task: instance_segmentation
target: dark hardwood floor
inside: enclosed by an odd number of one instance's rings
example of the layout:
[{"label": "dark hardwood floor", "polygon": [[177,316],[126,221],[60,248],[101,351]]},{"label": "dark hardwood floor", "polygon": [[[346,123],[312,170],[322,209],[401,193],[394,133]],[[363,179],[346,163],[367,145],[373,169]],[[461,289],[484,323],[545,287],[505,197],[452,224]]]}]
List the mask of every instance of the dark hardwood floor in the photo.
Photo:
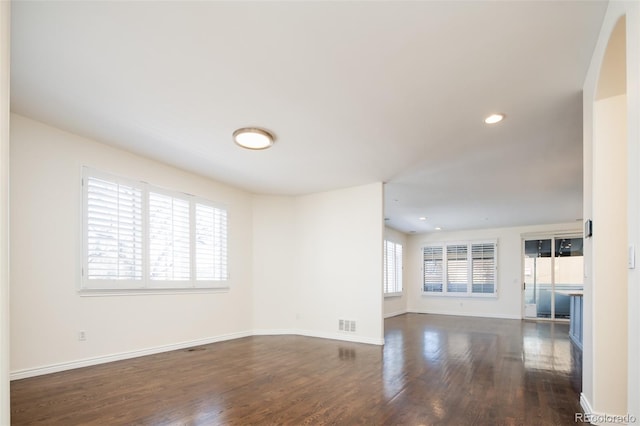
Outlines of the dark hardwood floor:
[{"label": "dark hardwood floor", "polygon": [[581,412],[578,401],[581,377],[581,354],[568,340],[568,325],[493,319],[408,314],[385,320],[385,347],[297,336],[259,336],[246,338],[15,381],[11,385],[12,424],[82,425],[262,425],[275,424],[308,425],[336,424],[345,425],[575,425],[574,413]]}]

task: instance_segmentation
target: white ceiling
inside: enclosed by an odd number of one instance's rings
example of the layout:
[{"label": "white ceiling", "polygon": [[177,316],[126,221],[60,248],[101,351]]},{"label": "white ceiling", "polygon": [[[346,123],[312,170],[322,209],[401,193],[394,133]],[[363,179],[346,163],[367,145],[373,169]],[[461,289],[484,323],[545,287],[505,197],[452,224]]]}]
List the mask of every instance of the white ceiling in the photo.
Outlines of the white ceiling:
[{"label": "white ceiling", "polygon": [[[257,193],[296,195],[382,181],[387,182],[385,212],[389,225],[403,231],[430,232],[437,226],[447,230],[573,221],[582,217],[582,149],[581,88],[607,3],[601,1],[536,1],[488,2],[480,1],[384,2],[216,2],[118,1],[100,2],[14,1],[12,5],[12,111]],[[256,152],[239,149],[231,140],[232,131],[242,126],[260,126],[275,132],[278,142],[269,150]],[[494,111],[507,113],[507,120],[493,127],[483,124],[483,117]]]}]

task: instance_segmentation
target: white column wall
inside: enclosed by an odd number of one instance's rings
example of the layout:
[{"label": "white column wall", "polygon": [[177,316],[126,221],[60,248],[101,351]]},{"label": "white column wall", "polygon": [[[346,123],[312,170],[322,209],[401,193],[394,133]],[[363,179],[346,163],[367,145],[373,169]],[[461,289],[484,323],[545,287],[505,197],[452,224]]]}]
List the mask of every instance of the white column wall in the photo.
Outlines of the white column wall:
[{"label": "white column wall", "polygon": [[[594,196],[595,179],[599,179],[594,173],[596,159],[594,153],[594,102],[603,59],[612,30],[621,17],[626,16],[626,112],[627,116],[626,133],[627,150],[626,161],[628,170],[626,203],[627,215],[627,243],[638,250],[640,243],[640,181],[638,171],[640,161],[640,3],[632,1],[610,1],[583,88],[584,188],[584,218],[594,218],[594,204],[599,202]],[[597,295],[594,291],[596,272],[593,241],[585,239],[585,280],[583,352],[583,385],[581,401],[586,411],[603,412],[610,408],[593,399],[598,395],[606,395],[608,389],[600,387],[605,385],[596,375],[606,374],[610,367],[599,352],[609,344],[606,335],[601,338],[593,335],[602,320],[614,312],[599,309]],[[640,367],[637,361],[640,357],[640,314],[637,309],[640,304],[640,264],[635,269],[627,270],[627,325],[626,348],[618,348],[627,352],[626,393],[627,406],[625,411],[640,419]],[[607,231],[594,222],[594,234]],[[611,391],[617,395],[621,384]],[[636,264],[640,260],[636,253]]]},{"label": "white column wall", "polygon": [[597,101],[594,110],[594,136],[593,163],[593,212],[594,234],[590,241],[592,246],[591,319],[592,328],[593,378],[594,382],[592,407],[595,412],[625,415],[627,411],[627,207],[627,180],[626,159],[627,155],[626,132],[626,95],[622,95]]},{"label": "white column wall", "polygon": [[[382,295],[383,247],[383,187],[381,182],[367,185],[298,197],[296,201],[296,216],[297,254],[295,282],[299,297],[299,304],[296,311],[297,327],[304,334],[377,344],[383,344],[383,299]],[[338,319],[355,320],[357,325],[356,333],[342,333],[338,331]]]},{"label": "white column wall", "polygon": [[627,167],[629,172],[627,209],[628,231],[628,243],[636,248],[636,268],[628,271],[628,364],[627,379],[628,383],[627,408],[628,413],[640,420],[640,361],[640,296],[640,258],[638,254],[640,247],[640,100],[640,4],[636,2],[628,2],[632,4],[625,4],[627,28],[626,48],[627,84],[627,141],[629,150],[627,161]]},{"label": "white column wall", "polygon": [[10,424],[10,388],[9,381],[10,361],[10,329],[9,274],[9,153],[10,94],[10,1],[0,1],[0,424],[5,425]]}]

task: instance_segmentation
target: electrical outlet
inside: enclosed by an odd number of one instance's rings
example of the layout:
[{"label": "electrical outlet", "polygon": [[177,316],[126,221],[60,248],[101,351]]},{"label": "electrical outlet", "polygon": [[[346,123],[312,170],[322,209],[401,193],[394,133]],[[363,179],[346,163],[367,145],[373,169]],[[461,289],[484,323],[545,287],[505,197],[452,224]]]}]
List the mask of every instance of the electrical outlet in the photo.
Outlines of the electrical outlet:
[{"label": "electrical outlet", "polygon": [[81,341],[86,341],[86,332],[83,330],[82,330],[78,332],[78,340]]}]

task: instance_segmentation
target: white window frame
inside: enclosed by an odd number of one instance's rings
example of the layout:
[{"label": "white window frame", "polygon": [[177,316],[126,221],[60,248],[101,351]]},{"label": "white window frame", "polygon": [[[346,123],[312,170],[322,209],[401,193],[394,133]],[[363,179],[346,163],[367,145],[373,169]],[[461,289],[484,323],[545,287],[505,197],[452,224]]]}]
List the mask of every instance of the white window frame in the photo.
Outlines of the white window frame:
[{"label": "white window frame", "polygon": [[[461,241],[450,241],[423,245],[420,250],[422,275],[421,292],[423,296],[446,297],[451,297],[496,298],[498,294],[498,239],[491,240]],[[494,284],[492,293],[487,293],[473,292],[473,247],[478,245],[493,245],[493,250],[494,270],[493,272]],[[454,246],[467,246],[466,269],[467,280],[465,292],[455,291],[448,291],[448,257],[447,248]],[[442,286],[441,291],[426,291],[425,286],[426,282],[424,256],[425,248],[437,248],[442,250]]]},{"label": "white window frame", "polygon": [[[168,190],[143,182],[118,176],[93,169],[85,166],[82,170],[82,261],[80,285],[79,291],[86,294],[143,292],[146,294],[151,292],[207,290],[227,290],[230,286],[229,261],[229,218],[228,209],[226,205],[189,194]],[[88,181],[92,178],[99,179],[136,188],[142,192],[141,220],[142,236],[142,279],[89,279],[88,274],[89,269],[88,256]],[[149,221],[149,192],[156,193],[187,201],[189,206],[189,279],[173,280],[158,280],[150,278]],[[223,240],[224,248],[221,255],[220,263],[227,265],[222,267],[226,277],[221,276],[220,279],[197,279],[196,242],[196,207],[197,203],[221,211],[224,217],[223,222],[225,229]]]},{"label": "white window frame", "polygon": [[[395,297],[403,295],[403,254],[404,248],[402,244],[385,238],[383,245],[384,278],[383,279],[383,291],[384,297]],[[387,268],[388,264],[388,257],[391,253],[393,257],[393,269],[392,273],[395,285],[391,291],[387,291],[390,285],[388,281],[389,276]],[[389,245],[393,245],[392,254],[388,247]]]}]

